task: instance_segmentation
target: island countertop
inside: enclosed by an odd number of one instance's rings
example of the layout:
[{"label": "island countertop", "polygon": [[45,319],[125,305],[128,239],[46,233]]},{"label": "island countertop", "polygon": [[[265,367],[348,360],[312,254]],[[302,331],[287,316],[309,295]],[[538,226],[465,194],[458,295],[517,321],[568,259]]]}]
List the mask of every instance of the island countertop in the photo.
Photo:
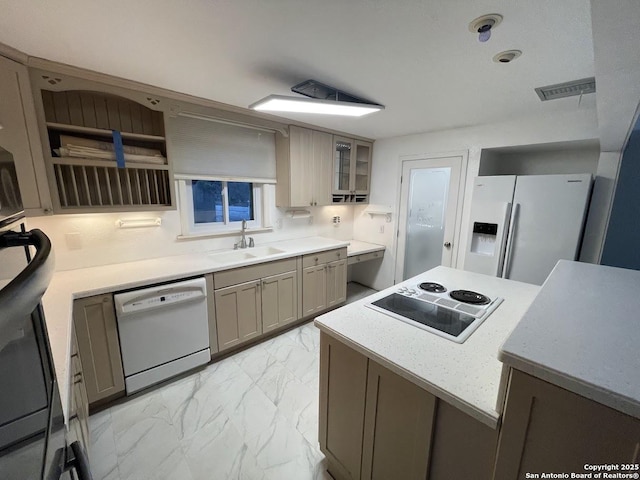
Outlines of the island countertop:
[{"label": "island countertop", "polygon": [[[501,413],[506,381],[502,374],[503,365],[498,359],[498,349],[519,321],[539,291],[540,287],[532,285],[445,267],[437,267],[425,273],[363,299],[316,318],[315,324],[323,332],[333,337],[489,426],[496,429]],[[450,288],[471,290],[483,293],[491,298],[502,297],[504,301],[463,344],[459,344],[366,307],[366,304],[395,292],[401,286],[412,287],[422,281],[434,281]]]},{"label": "island countertop", "polygon": [[638,381],[640,369],[640,271],[561,260],[556,266],[543,285],[539,295],[501,349],[500,358],[507,365],[636,418],[640,418],[640,385]]}]

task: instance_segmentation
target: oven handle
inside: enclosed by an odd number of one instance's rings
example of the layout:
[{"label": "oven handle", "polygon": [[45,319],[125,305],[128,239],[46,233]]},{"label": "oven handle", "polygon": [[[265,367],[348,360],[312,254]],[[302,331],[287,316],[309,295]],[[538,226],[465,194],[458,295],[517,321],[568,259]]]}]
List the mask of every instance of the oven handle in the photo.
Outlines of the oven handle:
[{"label": "oven handle", "polygon": [[70,459],[65,466],[65,470],[74,469],[76,472],[78,480],[93,480],[93,478],[89,466],[88,458],[82,446],[77,440],[70,444],[70,449],[73,455],[73,459]]},{"label": "oven handle", "polygon": [[14,278],[0,291],[0,333],[11,330],[13,326],[8,322],[29,316],[36,308],[45,292],[53,275],[54,265],[51,243],[48,237],[39,229],[34,229],[28,232],[19,233],[11,231],[0,234],[0,249],[18,247],[34,246],[36,250],[33,260]]}]

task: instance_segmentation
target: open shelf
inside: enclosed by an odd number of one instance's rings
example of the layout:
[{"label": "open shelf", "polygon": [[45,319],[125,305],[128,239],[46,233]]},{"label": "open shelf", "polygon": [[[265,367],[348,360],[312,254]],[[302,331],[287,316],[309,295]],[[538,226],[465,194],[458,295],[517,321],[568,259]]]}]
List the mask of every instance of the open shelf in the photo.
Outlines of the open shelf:
[{"label": "open shelf", "polygon": [[[111,138],[113,134],[112,130],[89,127],[85,127],[74,125],[64,124],[53,122],[47,122],[46,125],[49,129],[67,132]],[[120,132],[123,139],[128,139],[152,142],[165,142],[165,136],[160,136],[143,134],[126,132]]]},{"label": "open shelf", "polygon": [[[53,164],[66,165],[80,165],[96,167],[117,167],[116,162],[111,160],[104,160],[88,158],[72,157],[51,157],[51,161]],[[169,169],[168,165],[142,162],[132,162],[126,161],[126,168],[132,168],[152,170],[167,170]]]},{"label": "open shelf", "polygon": [[[48,158],[54,182],[58,212],[71,213],[165,209],[173,207],[173,192],[170,180],[171,169],[166,154],[166,144],[163,113],[124,97],[95,91],[82,90],[53,91],[41,89],[46,130],[49,142],[50,154]],[[126,164],[120,169],[115,160],[113,131],[120,131]]]}]

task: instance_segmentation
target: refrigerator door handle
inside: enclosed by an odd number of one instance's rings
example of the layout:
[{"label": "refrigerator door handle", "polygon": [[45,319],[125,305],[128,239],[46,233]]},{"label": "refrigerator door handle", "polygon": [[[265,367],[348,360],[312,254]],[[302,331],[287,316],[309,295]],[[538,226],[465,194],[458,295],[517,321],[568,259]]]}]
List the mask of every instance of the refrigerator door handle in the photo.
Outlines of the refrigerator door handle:
[{"label": "refrigerator door handle", "polygon": [[520,204],[516,203],[513,207],[509,227],[505,257],[504,266],[502,273],[502,278],[508,279],[508,277],[511,264],[515,230],[516,230],[516,225],[519,212]]},{"label": "refrigerator door handle", "polygon": [[498,262],[496,266],[495,276],[502,276],[504,267],[506,252],[506,245],[508,237],[507,233],[509,226],[509,221],[511,216],[512,210],[512,202],[508,202],[504,204],[503,223],[503,229],[499,245],[497,245],[498,249]]}]

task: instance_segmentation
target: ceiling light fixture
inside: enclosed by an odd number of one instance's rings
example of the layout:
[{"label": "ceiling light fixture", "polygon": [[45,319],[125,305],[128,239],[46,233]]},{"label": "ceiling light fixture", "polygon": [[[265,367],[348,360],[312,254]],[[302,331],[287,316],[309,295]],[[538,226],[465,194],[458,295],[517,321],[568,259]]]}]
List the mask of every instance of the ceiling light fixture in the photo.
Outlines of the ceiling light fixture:
[{"label": "ceiling light fixture", "polygon": [[469,24],[469,31],[478,34],[478,39],[480,42],[484,42],[488,41],[491,36],[491,30],[496,28],[501,22],[503,18],[500,14],[488,14],[477,18]]},{"label": "ceiling light fixture", "polygon": [[308,80],[292,87],[292,91],[306,96],[307,98],[278,95],[270,95],[249,106],[249,108],[257,111],[303,113],[349,116],[358,117],[383,110],[384,106],[373,103],[313,80]]},{"label": "ceiling light fixture", "polygon": [[516,59],[522,55],[522,51],[518,50],[509,50],[507,51],[501,52],[497,54],[493,57],[493,61],[497,63],[509,63]]}]

